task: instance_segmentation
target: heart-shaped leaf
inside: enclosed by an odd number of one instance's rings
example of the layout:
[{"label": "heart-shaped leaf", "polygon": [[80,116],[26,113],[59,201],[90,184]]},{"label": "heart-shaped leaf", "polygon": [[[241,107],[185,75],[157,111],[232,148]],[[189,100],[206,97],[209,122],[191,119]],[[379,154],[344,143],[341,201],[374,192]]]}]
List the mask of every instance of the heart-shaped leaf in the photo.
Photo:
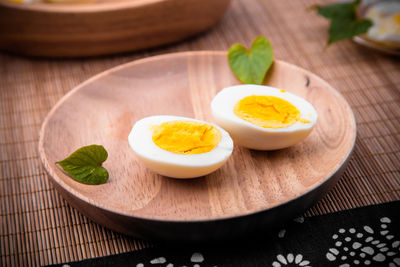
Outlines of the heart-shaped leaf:
[{"label": "heart-shaped leaf", "polygon": [[108,158],[108,154],[104,147],[100,145],[89,145],[78,149],[65,159],[61,161],[57,162],[71,177],[80,182],[87,184],[100,184],[105,183],[108,179],[109,175],[107,170],[103,166],[102,168],[102,163]]},{"label": "heart-shaped leaf", "polygon": [[262,84],[265,78],[267,72],[271,66],[273,62],[273,50],[270,42],[267,38],[263,36],[259,36],[254,40],[250,51],[245,48],[242,44],[235,44],[231,46],[228,52],[228,61],[231,69],[235,76],[242,82],[248,84]]}]

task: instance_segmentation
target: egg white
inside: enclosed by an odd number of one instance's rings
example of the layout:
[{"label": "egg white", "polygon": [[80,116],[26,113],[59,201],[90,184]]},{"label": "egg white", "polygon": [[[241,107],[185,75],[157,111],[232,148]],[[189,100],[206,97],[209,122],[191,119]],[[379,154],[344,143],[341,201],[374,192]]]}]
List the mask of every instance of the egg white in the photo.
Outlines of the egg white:
[{"label": "egg white", "polygon": [[[267,86],[245,84],[247,85],[239,85],[225,88],[218,93],[213,99],[211,105],[212,113],[217,124],[229,132],[236,145],[237,144],[251,149],[260,150],[273,150],[285,148],[293,145],[305,139],[310,133],[317,121],[318,115],[314,107],[304,99],[288,92],[283,92],[279,89]],[[234,114],[234,107],[238,101],[245,97],[255,95],[274,96],[287,101],[296,107],[300,112],[300,118],[308,119],[311,123],[305,123],[297,122],[287,127],[281,128],[264,128],[251,123],[244,120]]]},{"label": "egg white", "polygon": [[[177,178],[192,178],[206,175],[220,168],[229,158],[233,150],[233,142],[230,136],[225,130],[218,126],[208,122],[179,116],[169,116],[161,115],[159,116],[153,116],[144,118],[136,122],[131,131],[128,137],[129,144],[136,155],[146,167],[162,175]],[[192,121],[210,124],[217,128],[221,134],[221,140],[213,150],[205,153],[184,155],[171,152],[162,149],[155,144],[152,139],[152,132],[151,127],[154,125],[159,125],[165,122],[177,120],[180,121]]]}]

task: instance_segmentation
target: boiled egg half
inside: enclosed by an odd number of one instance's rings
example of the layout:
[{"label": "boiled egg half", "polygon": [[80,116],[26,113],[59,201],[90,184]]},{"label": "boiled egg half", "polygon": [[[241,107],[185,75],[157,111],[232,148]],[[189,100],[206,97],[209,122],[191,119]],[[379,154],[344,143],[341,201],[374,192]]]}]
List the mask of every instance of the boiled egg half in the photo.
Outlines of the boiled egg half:
[{"label": "boiled egg half", "polygon": [[247,84],[229,87],[222,89],[213,99],[211,105],[212,113],[217,124],[229,132],[235,143],[241,146],[257,150],[273,150],[285,148],[294,145],[307,137],[317,122],[317,112],[313,106],[304,99],[291,93],[273,87]]},{"label": "boiled egg half", "polygon": [[364,16],[369,19],[373,22],[373,26],[369,29],[366,35],[371,40],[379,43],[386,46],[396,48],[400,48],[400,0],[386,0],[384,1],[375,1],[371,5],[366,11]]},{"label": "boiled egg half", "polygon": [[213,124],[203,121],[184,117],[174,116],[150,116],[142,119],[136,122],[131,131],[128,138],[129,143],[132,149],[139,159],[150,169],[162,175],[177,178],[192,178],[206,175],[220,168],[229,158],[233,150],[233,142],[229,134],[223,129]]}]

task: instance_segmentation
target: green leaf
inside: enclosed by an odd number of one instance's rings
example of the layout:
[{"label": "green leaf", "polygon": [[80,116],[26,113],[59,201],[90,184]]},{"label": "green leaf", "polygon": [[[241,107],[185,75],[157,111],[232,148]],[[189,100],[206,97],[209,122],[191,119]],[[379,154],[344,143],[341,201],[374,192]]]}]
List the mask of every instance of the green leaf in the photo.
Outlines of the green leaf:
[{"label": "green leaf", "polygon": [[371,21],[367,19],[361,19],[357,18],[356,10],[361,1],[357,0],[349,3],[338,3],[326,6],[316,6],[319,14],[331,20],[329,31],[329,37],[328,44],[331,44],[340,40],[348,39],[363,33],[367,32],[372,25]]},{"label": "green leaf", "polygon": [[360,2],[361,1],[357,0],[353,2],[343,3],[338,3],[326,6],[320,7],[322,6],[317,6],[317,10],[319,14],[329,19],[350,19],[352,20],[356,18],[356,16],[355,11]]},{"label": "green leaf", "polygon": [[234,74],[241,82],[249,84],[262,84],[265,78],[267,72],[271,66],[273,62],[273,50],[270,42],[267,38],[263,36],[259,36],[254,40],[250,51],[246,49],[243,45],[239,44],[235,44],[231,46],[228,52],[228,61],[231,69]]},{"label": "green leaf", "polygon": [[358,20],[349,22],[334,20],[331,23],[331,25],[329,31],[329,37],[328,44],[331,44],[337,41],[338,41],[351,38],[360,34],[367,32],[370,27],[372,26],[372,22],[369,20],[364,19],[366,20]]},{"label": "green leaf", "polygon": [[60,165],[63,169],[66,172],[73,178],[78,181],[87,184],[100,184],[105,183],[108,179],[109,175],[106,169],[102,167],[102,163],[108,158],[108,154],[104,147],[100,145],[89,145],[78,149],[65,159],[56,163]]}]

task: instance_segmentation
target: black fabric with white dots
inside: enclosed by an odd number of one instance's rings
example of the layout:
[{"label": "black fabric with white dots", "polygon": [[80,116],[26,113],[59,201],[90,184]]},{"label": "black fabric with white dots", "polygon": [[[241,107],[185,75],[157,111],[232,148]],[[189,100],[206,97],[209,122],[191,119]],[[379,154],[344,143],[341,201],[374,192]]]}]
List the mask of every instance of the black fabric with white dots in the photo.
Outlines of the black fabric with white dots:
[{"label": "black fabric with white dots", "polygon": [[298,266],[338,266],[342,267],[359,266],[377,266],[400,267],[400,201],[365,207],[309,218],[299,217],[288,223],[278,231],[274,231],[267,235],[259,236],[257,240],[239,240],[228,243],[177,246],[178,245],[159,246],[154,248],[116,255],[57,265],[53,266],[73,267],[84,266],[129,266],[138,267],[161,266],[171,267],[186,266],[198,267],[211,266],[270,266],[275,267]]}]

